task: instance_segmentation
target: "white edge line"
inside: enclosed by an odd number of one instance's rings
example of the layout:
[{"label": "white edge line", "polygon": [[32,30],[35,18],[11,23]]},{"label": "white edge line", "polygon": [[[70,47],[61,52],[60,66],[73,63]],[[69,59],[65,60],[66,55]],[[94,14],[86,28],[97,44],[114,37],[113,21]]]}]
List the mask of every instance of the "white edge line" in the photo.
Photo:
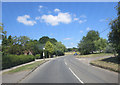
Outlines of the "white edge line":
[{"label": "white edge line", "polygon": [[81,81],[79,77],[69,68],[69,69],[78,80],[82,83],[83,83],[85,82]]}]

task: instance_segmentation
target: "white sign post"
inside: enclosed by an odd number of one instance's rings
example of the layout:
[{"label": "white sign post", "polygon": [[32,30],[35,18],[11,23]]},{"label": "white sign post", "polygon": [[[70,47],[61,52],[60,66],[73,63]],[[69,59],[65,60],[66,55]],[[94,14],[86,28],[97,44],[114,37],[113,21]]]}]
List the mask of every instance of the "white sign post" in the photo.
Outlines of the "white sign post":
[{"label": "white sign post", "polygon": [[45,53],[44,52],[45,48],[43,48],[43,57],[45,61]]}]

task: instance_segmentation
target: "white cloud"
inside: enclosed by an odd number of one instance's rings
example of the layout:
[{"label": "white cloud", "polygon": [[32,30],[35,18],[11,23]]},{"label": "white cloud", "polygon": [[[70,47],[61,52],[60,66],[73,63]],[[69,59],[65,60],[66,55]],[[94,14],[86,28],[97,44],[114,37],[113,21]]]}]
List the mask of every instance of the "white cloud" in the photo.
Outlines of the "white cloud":
[{"label": "white cloud", "polygon": [[41,12],[41,9],[44,7],[41,5],[39,5],[38,11]]},{"label": "white cloud", "polygon": [[78,18],[74,18],[74,21],[78,21],[80,19]]},{"label": "white cloud", "polygon": [[41,6],[40,4],[39,8],[43,8],[42,4]]},{"label": "white cloud", "polygon": [[52,36],[53,34],[54,33],[49,34]]},{"label": "white cloud", "polygon": [[71,40],[71,38],[64,38],[64,40]]},{"label": "white cloud", "polygon": [[72,47],[74,44],[75,43],[71,43]]},{"label": "white cloud", "polygon": [[58,8],[54,9],[55,12],[60,12],[60,9],[56,9]]},{"label": "white cloud", "polygon": [[83,33],[82,29],[80,32],[81,33]]},{"label": "white cloud", "polygon": [[109,20],[107,19],[101,19],[98,21],[103,22],[107,22]]},{"label": "white cloud", "polygon": [[92,29],[89,27],[86,28],[87,32],[88,31]]},{"label": "white cloud", "polygon": [[80,25],[81,24],[87,22],[86,18],[85,20],[79,20]]},{"label": "white cloud", "polygon": [[37,23],[35,22],[37,21],[31,20],[27,20],[31,18],[30,17],[29,15],[25,15],[23,16],[19,16],[17,17],[17,21],[26,25],[32,26]]},{"label": "white cloud", "polygon": [[35,16],[35,20],[40,20],[40,16],[36,17]]},{"label": "white cloud", "polygon": [[80,18],[88,18],[84,15],[81,15]]},{"label": "white cloud", "polygon": [[71,16],[69,13],[58,13],[58,15],[57,16],[51,15],[44,15],[40,18],[43,20],[45,20],[43,21],[53,26],[58,25],[60,23],[68,24],[69,23],[72,21]]}]

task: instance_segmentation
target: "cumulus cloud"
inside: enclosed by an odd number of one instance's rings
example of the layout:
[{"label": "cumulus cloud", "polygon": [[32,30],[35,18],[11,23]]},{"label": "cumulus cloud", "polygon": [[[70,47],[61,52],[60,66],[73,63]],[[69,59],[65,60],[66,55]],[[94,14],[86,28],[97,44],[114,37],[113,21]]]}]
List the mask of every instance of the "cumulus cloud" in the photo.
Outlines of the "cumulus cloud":
[{"label": "cumulus cloud", "polygon": [[86,18],[85,20],[79,20],[80,25],[81,24],[87,22]]},{"label": "cumulus cloud", "polygon": [[87,32],[88,31],[92,29],[89,27],[86,28]]},{"label": "cumulus cloud", "polygon": [[80,32],[81,33],[83,33],[82,29]]},{"label": "cumulus cloud", "polygon": [[38,16],[34,18],[36,19],[34,20],[40,20],[40,16]]},{"label": "cumulus cloud", "polygon": [[64,40],[71,40],[71,38],[64,38]]},{"label": "cumulus cloud", "polygon": [[56,9],[58,8],[54,9],[55,12],[60,12],[60,9]]},{"label": "cumulus cloud", "polygon": [[42,4],[41,6],[40,4],[39,8],[43,8]]},{"label": "cumulus cloud", "polygon": [[78,18],[74,18],[74,21],[78,21],[80,19]]},{"label": "cumulus cloud", "polygon": [[29,15],[25,15],[23,16],[19,16],[17,17],[17,21],[26,25],[32,26],[37,23],[35,22],[37,21],[31,20],[27,20],[31,18],[30,17]]},{"label": "cumulus cloud", "polygon": [[81,15],[80,18],[88,18],[84,15]]},{"label": "cumulus cloud", "polygon": [[71,16],[69,13],[58,13],[58,15],[57,16],[51,15],[45,15],[41,16],[41,19],[45,22],[53,26],[58,25],[60,23],[68,24],[69,23],[72,21]]},{"label": "cumulus cloud", "polygon": [[38,11],[41,12],[41,11],[43,7],[42,5],[39,5]]}]

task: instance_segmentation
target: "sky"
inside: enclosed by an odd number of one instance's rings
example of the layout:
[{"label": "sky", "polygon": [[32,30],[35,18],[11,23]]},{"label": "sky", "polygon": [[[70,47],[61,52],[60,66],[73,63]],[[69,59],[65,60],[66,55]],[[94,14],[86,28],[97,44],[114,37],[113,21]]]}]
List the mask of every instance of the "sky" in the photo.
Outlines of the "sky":
[{"label": "sky", "polygon": [[57,39],[57,40],[62,42],[67,48],[72,47],[77,47],[77,45],[84,35],[85,37],[88,31],[93,30],[97,31],[100,33],[100,37],[107,39],[108,39],[108,34],[110,30],[110,26],[108,25],[111,20],[117,17],[117,12],[115,8],[117,6],[117,2],[2,2],[2,21],[4,25],[4,30],[7,31],[7,35],[9,36],[10,35],[19,37],[20,36],[27,36],[31,39],[35,39],[39,40],[42,36],[48,36],[48,37]]}]

